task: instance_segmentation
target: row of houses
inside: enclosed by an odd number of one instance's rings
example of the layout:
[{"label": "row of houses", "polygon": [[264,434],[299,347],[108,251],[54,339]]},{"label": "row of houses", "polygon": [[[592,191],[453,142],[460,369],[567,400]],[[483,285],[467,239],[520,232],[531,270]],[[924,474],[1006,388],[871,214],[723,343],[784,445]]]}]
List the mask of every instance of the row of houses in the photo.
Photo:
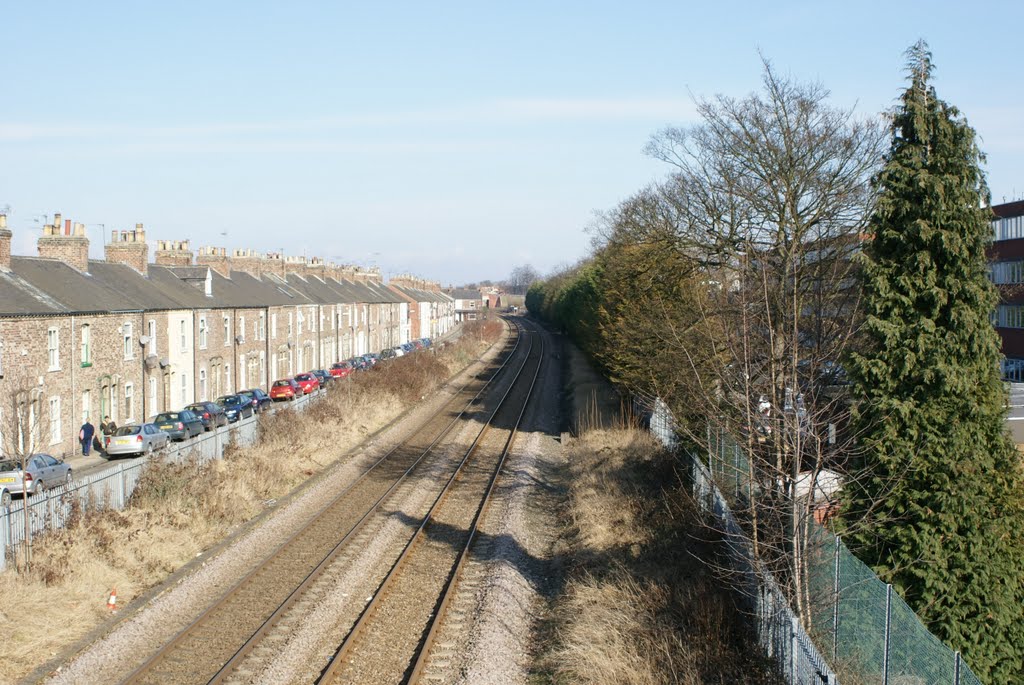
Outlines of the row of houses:
[{"label": "row of houses", "polygon": [[[32,449],[67,455],[77,448],[78,429],[87,417],[95,424],[108,415],[120,425],[247,388],[265,387],[276,379],[424,337],[444,336],[455,324],[454,301],[435,284],[405,275],[383,283],[378,270],[330,264],[321,260],[203,246],[194,255],[188,241],[158,241],[151,261],[144,228],[113,232],[103,260],[90,259],[85,227],[57,215],[38,239],[38,258],[11,255],[12,233],[0,214],[0,451],[12,452],[13,432],[24,448],[23,424],[29,427]],[[12,418],[20,413],[30,420]]]}]

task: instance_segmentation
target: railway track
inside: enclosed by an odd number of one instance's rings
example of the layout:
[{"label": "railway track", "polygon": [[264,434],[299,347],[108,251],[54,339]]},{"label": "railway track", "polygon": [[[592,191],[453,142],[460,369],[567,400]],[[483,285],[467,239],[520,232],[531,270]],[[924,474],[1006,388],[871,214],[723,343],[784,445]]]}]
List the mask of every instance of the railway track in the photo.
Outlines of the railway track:
[{"label": "railway track", "polygon": [[356,558],[382,528],[395,520],[393,513],[386,509],[388,503],[407,497],[424,483],[437,479],[451,459],[439,445],[454,428],[479,412],[486,393],[503,378],[507,365],[521,353],[523,336],[516,329],[506,345],[501,365],[493,365],[464,386],[437,412],[395,448],[374,463],[303,528],[199,615],[188,627],[163,646],[125,679],[123,683],[202,683],[246,680],[249,672],[242,665],[274,650],[273,646],[310,604],[315,604],[323,593]]},{"label": "railway track", "polygon": [[462,573],[476,547],[478,525],[486,511],[517,430],[535,386],[543,358],[543,338],[531,333],[528,353],[513,382],[436,499],[427,514],[318,679],[324,685],[339,683],[390,683],[451,680],[449,654],[456,645],[435,642],[443,624],[462,624],[471,608],[456,597],[473,595],[480,582],[479,574],[464,579]]}]

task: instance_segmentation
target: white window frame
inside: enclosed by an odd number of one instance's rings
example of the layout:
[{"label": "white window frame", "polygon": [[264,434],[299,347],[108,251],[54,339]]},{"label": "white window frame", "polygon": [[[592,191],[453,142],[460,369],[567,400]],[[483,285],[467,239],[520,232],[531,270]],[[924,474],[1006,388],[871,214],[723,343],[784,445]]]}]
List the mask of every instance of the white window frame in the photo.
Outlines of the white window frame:
[{"label": "white window frame", "polygon": [[303,324],[304,318],[301,309],[297,309],[296,314],[296,336],[301,336],[303,333]]},{"label": "white window frame", "polygon": [[83,367],[91,363],[91,324],[82,324],[80,328],[81,332],[81,363]]},{"label": "white window frame", "polygon": [[208,329],[206,316],[199,316],[199,348],[205,350],[207,347]]},{"label": "white window frame", "polygon": [[125,410],[125,422],[130,423],[134,422],[135,404],[134,399],[134,384],[130,382],[126,382],[124,388]]},{"label": "white window frame", "polygon": [[49,413],[50,435],[50,444],[53,445],[62,442],[61,399],[59,395],[49,397]]},{"label": "white window frame", "polygon": [[277,312],[271,314],[271,320],[270,333],[271,339],[277,339]]},{"label": "white window frame", "polygon": [[293,312],[288,312],[288,319],[287,336],[290,338],[293,334]]},{"label": "white window frame", "polygon": [[224,315],[223,320],[224,346],[226,347],[231,345],[231,320],[229,316]]},{"label": "white window frame", "polygon": [[207,372],[205,367],[200,367],[199,372],[199,401],[207,401],[208,397],[207,392]]},{"label": "white window frame", "polygon": [[157,326],[155,318],[148,321],[148,327],[149,345],[148,354],[153,355],[158,355],[157,338]]},{"label": "white window frame", "polygon": [[181,375],[181,406],[183,407],[188,404],[187,389],[187,374],[183,373]]},{"label": "white window frame", "polygon": [[[152,414],[157,414],[157,380],[151,377],[148,380],[149,409]],[[142,417],[143,421],[146,417]]]},{"label": "white window frame", "polygon": [[48,371],[60,371],[59,341],[59,329],[56,327],[49,327],[47,334],[47,351]]},{"label": "white window frame", "polygon": [[122,333],[124,357],[125,360],[130,360],[134,359],[133,330],[133,324],[130,322],[124,322],[122,325]]},{"label": "white window frame", "polygon": [[186,323],[185,319],[179,319],[179,325],[180,347],[181,352],[187,352],[188,348],[187,339],[187,330]]},{"label": "white window frame", "polygon": [[246,321],[244,316],[240,316],[238,330],[240,331],[239,335],[240,339],[239,344],[244,344],[245,342]]}]

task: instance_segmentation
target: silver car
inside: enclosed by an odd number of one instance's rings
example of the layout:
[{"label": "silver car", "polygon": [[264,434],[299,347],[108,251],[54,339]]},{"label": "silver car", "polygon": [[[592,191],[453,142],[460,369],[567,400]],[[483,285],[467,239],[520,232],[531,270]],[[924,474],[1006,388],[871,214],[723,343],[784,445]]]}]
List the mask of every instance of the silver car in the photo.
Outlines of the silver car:
[{"label": "silver car", "polygon": [[40,453],[29,456],[26,461],[26,469],[22,472],[21,465],[21,460],[16,458],[6,458],[0,459],[0,488],[6,489],[9,494],[27,494],[32,495],[42,492],[48,488],[72,484],[72,469],[68,464],[47,454]]},{"label": "silver car", "polygon": [[165,448],[169,441],[169,435],[152,423],[121,426],[113,434],[107,437],[105,441],[104,450],[108,458],[116,456],[151,454],[157,449]]}]

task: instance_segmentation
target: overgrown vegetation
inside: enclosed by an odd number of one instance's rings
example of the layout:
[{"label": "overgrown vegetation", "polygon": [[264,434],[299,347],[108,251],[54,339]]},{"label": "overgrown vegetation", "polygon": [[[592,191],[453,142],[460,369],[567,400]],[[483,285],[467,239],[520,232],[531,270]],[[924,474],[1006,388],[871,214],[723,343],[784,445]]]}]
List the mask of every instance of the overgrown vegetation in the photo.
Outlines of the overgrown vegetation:
[{"label": "overgrown vegetation", "polygon": [[433,353],[422,352],[395,359],[335,384],[327,394],[303,412],[284,411],[260,417],[260,443],[250,448],[229,450],[224,459],[203,465],[192,462],[174,464],[157,462],[147,469],[126,510],[94,513],[76,518],[68,527],[37,539],[34,549],[34,562],[29,573],[0,573],[0,592],[5,598],[0,616],[6,647],[0,678],[4,683],[21,677],[107,619],[105,604],[112,587],[117,589],[119,607],[127,604],[267,508],[274,501],[342,457],[349,450],[417,402],[474,359],[502,334],[503,323],[489,321],[466,323],[461,340]]},{"label": "overgrown vegetation", "polygon": [[715,560],[721,548],[717,532],[703,525],[675,470],[676,462],[643,431],[628,428],[591,431],[572,441],[567,448],[570,488],[565,517],[568,532],[555,550],[565,562],[566,590],[556,605],[550,626],[554,639],[539,663],[549,682],[646,685],[666,683],[772,683],[770,667],[748,647],[756,639],[736,604],[736,597],[715,573]]},{"label": "overgrown vegetation", "polygon": [[[891,151],[884,156],[882,128],[831,106],[824,88],[779,77],[766,65],[763,91],[740,100],[722,96],[698,102],[699,125],[660,132],[647,151],[672,166],[674,173],[611,210],[598,224],[592,257],[529,288],[528,309],[567,332],[627,393],[667,401],[688,440],[703,452],[724,432],[736,440],[748,487],[732,503],[743,519],[752,549],[782,584],[795,610],[812,632],[813,606],[830,598],[812,597],[806,561],[817,502],[799,491],[819,493],[821,483],[846,482],[850,495],[844,526],[861,558],[898,586],[928,624],[988,682],[1006,682],[1024,674],[1024,582],[1019,566],[1024,532],[1020,466],[1003,433],[1005,399],[998,380],[998,343],[988,319],[996,299],[985,279],[984,249],[989,238],[986,191],[974,134],[954,108],[938,100],[930,84],[931,62],[922,43],[911,52],[911,87],[893,118]],[[858,379],[851,393],[847,370]]]}]

